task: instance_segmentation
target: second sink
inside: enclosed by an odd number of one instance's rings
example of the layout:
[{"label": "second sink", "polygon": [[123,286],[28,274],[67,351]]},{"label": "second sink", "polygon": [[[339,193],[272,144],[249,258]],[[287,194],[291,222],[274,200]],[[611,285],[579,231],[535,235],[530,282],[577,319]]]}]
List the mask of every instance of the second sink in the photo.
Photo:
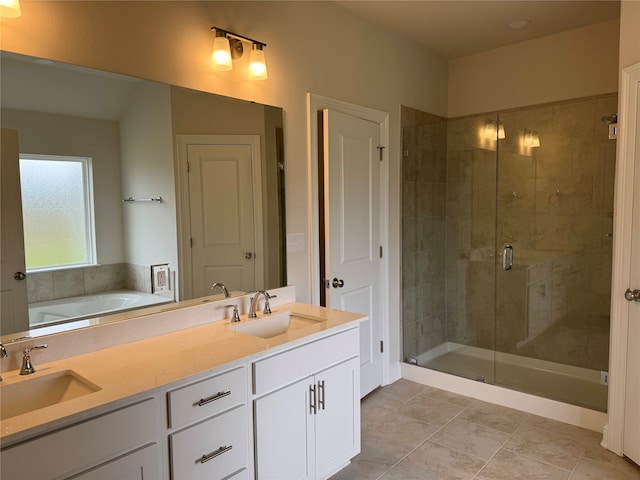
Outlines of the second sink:
[{"label": "second sink", "polygon": [[100,388],[69,369],[41,376],[30,376],[13,383],[0,385],[0,393],[2,400],[0,404],[0,420],[2,420],[43,408],[95,392],[100,390]]},{"label": "second sink", "polygon": [[266,316],[236,324],[232,324],[229,328],[235,331],[263,338],[271,338],[288,332],[289,331],[317,324],[325,319],[302,315],[290,312],[280,312]]}]

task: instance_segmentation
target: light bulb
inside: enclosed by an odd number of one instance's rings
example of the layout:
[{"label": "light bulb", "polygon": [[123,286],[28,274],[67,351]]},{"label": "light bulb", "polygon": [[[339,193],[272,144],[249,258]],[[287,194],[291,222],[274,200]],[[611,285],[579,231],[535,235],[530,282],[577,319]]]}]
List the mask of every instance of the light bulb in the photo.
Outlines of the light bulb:
[{"label": "light bulb", "polygon": [[268,78],[263,48],[264,47],[260,44],[253,43],[250,55],[249,66],[249,72],[248,76],[250,79],[263,80]]},{"label": "light bulb", "polygon": [[13,18],[21,16],[21,10],[19,0],[0,0],[0,17]]},{"label": "light bulb", "polygon": [[219,71],[228,71],[232,69],[232,64],[229,41],[224,31],[216,30],[216,37],[214,40],[212,58],[212,68]]}]

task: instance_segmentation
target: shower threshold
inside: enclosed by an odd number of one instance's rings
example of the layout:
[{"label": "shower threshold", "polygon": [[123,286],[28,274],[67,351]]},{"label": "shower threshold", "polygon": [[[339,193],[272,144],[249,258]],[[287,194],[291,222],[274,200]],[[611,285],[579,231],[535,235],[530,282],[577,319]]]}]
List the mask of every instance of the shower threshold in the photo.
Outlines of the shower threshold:
[{"label": "shower threshold", "polygon": [[442,372],[474,380],[484,379],[484,382],[551,399],[599,411],[606,412],[607,402],[607,387],[600,384],[600,371],[578,367],[475,347],[458,344],[451,342],[446,342],[416,357],[417,365]]}]

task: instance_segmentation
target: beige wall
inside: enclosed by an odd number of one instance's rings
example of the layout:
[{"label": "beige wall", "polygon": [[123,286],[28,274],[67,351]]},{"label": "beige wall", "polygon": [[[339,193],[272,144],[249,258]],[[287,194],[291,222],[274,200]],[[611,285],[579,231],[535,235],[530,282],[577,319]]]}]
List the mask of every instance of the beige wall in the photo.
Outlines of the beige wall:
[{"label": "beige wall", "polygon": [[621,2],[620,42],[620,69],[627,67],[640,62],[640,1],[634,0],[626,0]]},{"label": "beige wall", "polygon": [[562,100],[616,92],[618,83],[618,58],[619,22],[614,20],[496,49],[478,54],[450,60],[449,67],[448,118],[465,115],[547,103]]},{"label": "beige wall", "polygon": [[124,203],[120,201],[118,207],[123,210],[124,228],[125,259],[127,263],[146,268],[146,277],[150,278],[150,265],[168,263],[175,274],[178,265],[177,254],[177,242],[173,147],[171,131],[171,108],[169,86],[144,82],[140,84],[132,94],[127,111],[123,113],[120,122],[120,131],[122,159],[122,198],[153,198],[160,195],[163,199],[163,203]]}]

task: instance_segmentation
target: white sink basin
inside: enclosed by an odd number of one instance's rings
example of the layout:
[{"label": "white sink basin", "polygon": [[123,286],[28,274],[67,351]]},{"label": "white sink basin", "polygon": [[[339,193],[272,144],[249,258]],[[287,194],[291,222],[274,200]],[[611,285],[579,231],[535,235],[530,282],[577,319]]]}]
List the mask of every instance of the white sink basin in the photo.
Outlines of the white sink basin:
[{"label": "white sink basin", "polygon": [[239,323],[232,324],[228,327],[235,331],[263,338],[271,338],[288,332],[294,330],[317,324],[325,320],[321,318],[297,314],[290,312],[280,312],[253,319],[244,319]]},{"label": "white sink basin", "polygon": [[47,375],[40,376],[36,373],[33,377],[26,377],[14,383],[4,385],[0,384],[0,420],[2,420],[26,413],[99,391],[101,388],[71,370],[65,370]]}]

